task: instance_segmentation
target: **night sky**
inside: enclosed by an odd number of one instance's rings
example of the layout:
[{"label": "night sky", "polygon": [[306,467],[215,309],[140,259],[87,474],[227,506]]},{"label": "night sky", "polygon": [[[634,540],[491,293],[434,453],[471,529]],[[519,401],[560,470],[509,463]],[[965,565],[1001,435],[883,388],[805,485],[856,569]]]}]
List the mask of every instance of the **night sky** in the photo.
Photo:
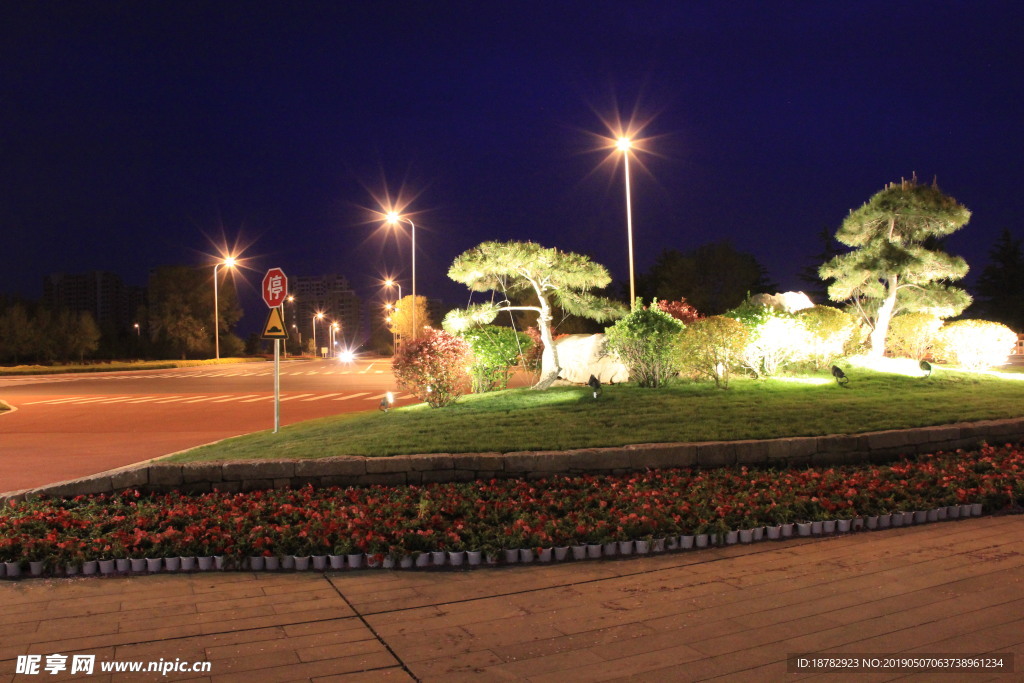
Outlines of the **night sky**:
[{"label": "night sky", "polygon": [[1020,231],[1024,106],[1024,2],[567,2],[51,2],[7,0],[0,10],[0,292],[39,298],[46,273],[109,270],[140,286],[153,266],[212,263],[219,244],[246,246],[243,329],[264,319],[257,292],[263,271],[277,265],[291,275],[341,272],[365,298],[378,297],[380,277],[397,274],[409,294],[409,242],[377,231],[375,197],[403,198],[418,227],[417,292],[464,305],[469,291],[445,277],[454,256],[484,240],[528,239],[593,256],[621,282],[628,278],[622,161],[599,148],[608,123],[631,121],[645,139],[631,166],[637,270],[645,270],[663,248],[687,249],[725,237],[757,257],[783,289],[801,289],[797,274],[823,248],[818,237],[886,184],[912,174],[938,185],[973,211],[972,221],[947,244],[979,273],[1000,230]]}]

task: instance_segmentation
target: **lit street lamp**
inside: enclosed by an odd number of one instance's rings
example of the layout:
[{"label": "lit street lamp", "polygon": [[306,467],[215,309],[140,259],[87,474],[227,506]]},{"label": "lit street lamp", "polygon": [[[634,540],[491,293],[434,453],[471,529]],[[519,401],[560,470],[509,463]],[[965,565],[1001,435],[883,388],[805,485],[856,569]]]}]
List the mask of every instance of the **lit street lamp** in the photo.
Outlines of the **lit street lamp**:
[{"label": "lit street lamp", "polygon": [[228,268],[232,268],[235,264],[235,258],[230,256],[222,262],[218,262],[214,267],[214,318],[215,354],[215,358],[219,360],[219,317],[218,294],[218,289],[217,270],[220,265],[224,265]]},{"label": "lit street lamp", "polygon": [[625,185],[627,228],[628,248],[629,270],[630,292],[630,304],[631,310],[636,307],[634,269],[633,243],[632,228],[630,186],[629,163],[629,151],[632,146],[632,141],[628,138],[623,136],[618,138],[616,142],[617,149],[623,153],[625,176]]},{"label": "lit street lamp", "polygon": [[336,342],[335,337],[337,332],[339,328],[339,324],[336,322],[332,322],[330,326],[331,341],[330,348],[330,353],[331,357],[336,356]]},{"label": "lit street lamp", "polygon": [[412,324],[413,338],[417,338],[416,313],[416,232],[414,223],[410,219],[400,216],[396,211],[390,211],[387,215],[387,223],[391,225],[395,225],[402,221],[408,223],[411,228],[411,233],[412,275],[411,279],[412,283]]},{"label": "lit street lamp", "polygon": [[314,359],[318,354],[318,350],[316,344],[316,324],[318,320],[322,320],[324,317],[324,312],[317,312],[313,317],[312,330],[313,352]]}]

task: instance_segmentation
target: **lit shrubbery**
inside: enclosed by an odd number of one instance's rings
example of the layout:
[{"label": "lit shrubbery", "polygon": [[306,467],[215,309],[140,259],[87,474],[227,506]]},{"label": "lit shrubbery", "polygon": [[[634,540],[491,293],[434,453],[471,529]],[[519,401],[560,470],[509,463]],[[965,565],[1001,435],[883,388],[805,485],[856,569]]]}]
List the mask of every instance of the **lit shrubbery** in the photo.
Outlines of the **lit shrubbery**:
[{"label": "lit shrubbery", "polygon": [[1012,352],[1018,336],[1003,324],[980,320],[960,320],[946,325],[939,333],[935,351],[936,355],[967,370],[979,370],[1004,363]]},{"label": "lit shrubbery", "polygon": [[802,322],[807,334],[808,345],[805,356],[819,369],[830,365],[838,358],[846,354],[848,347],[855,336],[857,328],[857,322],[850,314],[832,307],[818,305],[796,312],[797,319]]},{"label": "lit shrubbery", "polygon": [[453,403],[464,394],[466,382],[466,369],[471,349],[465,339],[437,330],[430,330],[427,334],[407,342],[397,352],[393,361],[393,370],[398,386],[413,393],[432,407],[441,407]]},{"label": "lit shrubbery", "polygon": [[493,325],[487,325],[468,330],[462,334],[472,350],[470,369],[473,391],[479,393],[507,388],[513,366],[519,363],[522,355],[528,352],[533,343],[529,335],[510,328]]},{"label": "lit shrubbery", "polygon": [[658,300],[654,303],[654,307],[670,315],[677,320],[686,325],[700,318],[701,317],[697,309],[688,303],[685,298],[681,298],[677,301]]},{"label": "lit shrubbery", "polygon": [[900,314],[893,318],[890,323],[886,343],[887,351],[894,356],[922,360],[931,354],[943,324],[940,318],[931,314],[918,312]]},{"label": "lit shrubbery", "polygon": [[618,355],[629,371],[631,381],[642,387],[661,387],[679,372],[679,360],[676,348],[678,336],[684,327],[682,323],[671,315],[654,306],[647,308],[638,305],[633,311],[621,318],[611,327],[606,329],[608,350]]},{"label": "lit shrubbery", "polygon": [[741,363],[757,376],[773,376],[785,365],[802,359],[811,345],[810,336],[802,321],[791,314],[748,301],[725,315],[741,323],[747,330],[749,335],[746,346],[740,356]]},{"label": "lit shrubbery", "polygon": [[697,375],[712,379],[719,388],[728,388],[731,367],[736,364],[748,343],[749,333],[742,323],[734,319],[721,316],[714,316],[693,321],[680,335],[679,346],[680,359],[682,366]]}]

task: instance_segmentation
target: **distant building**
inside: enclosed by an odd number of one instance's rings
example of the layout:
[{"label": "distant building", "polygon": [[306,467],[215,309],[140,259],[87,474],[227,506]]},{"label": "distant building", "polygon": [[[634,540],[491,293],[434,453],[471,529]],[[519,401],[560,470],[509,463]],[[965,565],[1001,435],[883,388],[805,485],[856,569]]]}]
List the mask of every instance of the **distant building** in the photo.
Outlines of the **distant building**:
[{"label": "distant building", "polygon": [[360,301],[347,279],[339,274],[319,276],[289,276],[289,295],[296,297],[294,303],[285,303],[286,323],[291,333],[297,329],[301,334],[304,341],[311,338],[315,313],[324,312],[324,321],[317,322],[316,335],[318,347],[329,347],[330,322],[339,322],[341,326],[340,336],[335,339],[343,344],[357,344],[363,342]]},{"label": "distant building", "polygon": [[88,311],[103,331],[126,332],[132,330],[138,308],[145,304],[146,290],[140,287],[126,286],[118,274],[102,271],[93,271],[79,274],[50,274],[44,278],[43,305],[52,311],[67,310],[78,313]]}]

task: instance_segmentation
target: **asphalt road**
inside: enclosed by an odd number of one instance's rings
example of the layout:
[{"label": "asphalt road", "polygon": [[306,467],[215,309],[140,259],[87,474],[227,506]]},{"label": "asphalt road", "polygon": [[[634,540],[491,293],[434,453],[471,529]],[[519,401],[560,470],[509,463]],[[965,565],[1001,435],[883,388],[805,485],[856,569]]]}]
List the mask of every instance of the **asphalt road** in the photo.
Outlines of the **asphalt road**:
[{"label": "asphalt road", "polygon": [[[273,428],[273,368],[270,362],[183,369],[0,378],[0,397],[17,410],[0,414],[0,492],[18,490],[85,476],[233,436]],[[388,359],[359,361],[347,365],[327,360],[281,361],[281,425],[325,416],[376,409],[384,393],[393,390],[397,405],[416,402],[410,395],[396,390]]]}]

